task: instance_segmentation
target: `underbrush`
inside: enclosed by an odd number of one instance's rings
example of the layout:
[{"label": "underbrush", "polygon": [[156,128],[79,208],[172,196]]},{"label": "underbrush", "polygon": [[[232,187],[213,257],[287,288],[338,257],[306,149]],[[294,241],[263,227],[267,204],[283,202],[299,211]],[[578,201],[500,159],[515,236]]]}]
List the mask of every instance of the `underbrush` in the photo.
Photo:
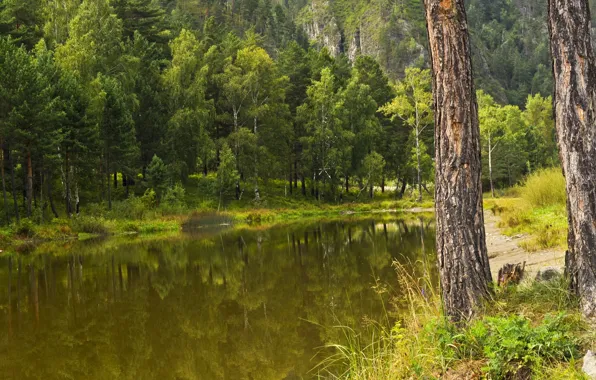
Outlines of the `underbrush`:
[{"label": "underbrush", "polygon": [[433,207],[432,195],[425,193],[422,202],[415,201],[415,194],[406,192],[404,199],[397,199],[394,190],[387,189],[383,194],[378,188],[374,199],[370,199],[366,193],[360,193],[354,186],[349,193],[339,197],[340,191],[334,196],[318,200],[308,192],[308,196],[303,196],[300,187],[290,192],[286,182],[277,180],[263,181],[261,188],[261,199],[257,202],[249,191],[243,192],[240,200],[228,199],[221,203],[215,192],[216,177],[211,174],[205,177],[201,175],[191,176],[184,186],[177,184],[168,188],[158,196],[154,190],[140,187],[128,194],[125,188],[119,187],[113,191],[112,208],[108,208],[107,202],[91,203],[83,203],[80,208],[80,213],[69,218],[61,214],[61,218],[52,218],[52,213],[47,207],[43,213],[40,208],[35,208],[32,218],[23,218],[20,222],[0,228],[0,242],[5,247],[13,243],[68,239],[101,235],[111,235],[135,233],[142,234],[177,231],[190,220],[199,216],[216,213],[231,221],[258,225],[291,221],[300,219],[336,217],[348,214],[395,210],[401,211],[414,208],[425,209]]},{"label": "underbrush", "polygon": [[499,379],[530,379],[551,378],[581,379],[585,378],[576,362],[583,354],[585,348],[593,342],[593,334],[576,311],[577,302],[567,291],[567,284],[563,279],[540,283],[534,282],[497,290],[490,306],[479,312],[478,316],[463,327],[454,325],[442,316],[439,295],[428,291],[428,281],[418,280],[398,270],[402,287],[406,283],[407,302],[400,310],[395,324],[367,321],[360,332],[344,327],[339,327],[343,332],[343,342],[328,345],[336,353],[315,368],[320,378],[360,380],[387,379],[457,379],[476,378]]}]

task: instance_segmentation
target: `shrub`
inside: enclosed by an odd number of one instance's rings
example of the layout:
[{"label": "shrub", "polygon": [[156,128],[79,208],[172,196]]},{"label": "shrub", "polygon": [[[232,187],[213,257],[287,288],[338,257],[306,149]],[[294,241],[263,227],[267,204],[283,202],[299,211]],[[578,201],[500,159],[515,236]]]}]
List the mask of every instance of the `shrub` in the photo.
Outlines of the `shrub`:
[{"label": "shrub", "polygon": [[520,190],[521,197],[534,206],[541,207],[555,205],[564,205],[566,202],[566,194],[565,181],[560,168],[549,168],[540,170],[529,175],[524,185]]},{"label": "shrub", "polygon": [[14,227],[14,232],[17,236],[25,238],[32,238],[35,234],[35,226],[34,222],[30,219],[21,219],[20,223]]},{"label": "shrub", "polygon": [[73,227],[77,232],[81,232],[95,234],[104,234],[104,235],[109,233],[108,229],[103,218],[94,217],[90,216],[82,216],[80,215],[74,218],[72,223]]},{"label": "shrub", "polygon": [[186,207],[185,196],[185,190],[183,186],[177,183],[176,185],[167,189],[162,201],[161,206],[165,211],[170,212],[178,212],[182,211]]},{"label": "shrub", "polygon": [[142,197],[140,198],[146,209],[152,209],[156,207],[157,203],[157,196],[154,190],[152,189],[147,189],[144,193]]},{"label": "shrub", "polygon": [[129,221],[124,224],[123,228],[122,228],[124,232],[128,232],[137,233],[140,231],[140,227],[138,223],[139,222]]}]

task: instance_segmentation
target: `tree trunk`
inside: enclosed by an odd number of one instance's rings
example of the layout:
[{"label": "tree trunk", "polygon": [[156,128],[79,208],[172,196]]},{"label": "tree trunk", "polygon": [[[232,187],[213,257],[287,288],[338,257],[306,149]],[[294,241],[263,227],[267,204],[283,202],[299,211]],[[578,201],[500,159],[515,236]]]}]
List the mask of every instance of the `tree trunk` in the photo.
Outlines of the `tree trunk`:
[{"label": "tree trunk", "polygon": [[0,169],[1,171],[2,186],[3,196],[3,205],[5,212],[6,224],[9,225],[10,223],[10,217],[7,197],[6,186],[5,173],[6,157],[5,155],[7,151],[4,146],[4,142],[2,141],[1,145],[2,151],[2,160]]},{"label": "tree trunk", "polygon": [[455,322],[469,319],[491,293],[489,285],[492,281],[485,240],[481,184],[480,142],[477,104],[473,84],[469,37],[465,9],[463,0],[424,0],[433,74],[433,93],[435,113],[436,184],[435,197],[436,219],[436,241],[444,310],[448,317]]},{"label": "tree trunk", "polygon": [[118,179],[117,172],[116,170],[113,174],[113,180],[114,188],[116,189],[118,186]]},{"label": "tree trunk", "polygon": [[579,296],[582,313],[587,317],[596,317],[596,234],[596,147],[594,142],[596,137],[595,123],[596,89],[596,64],[591,43],[590,26],[590,14],[587,0],[549,0],[549,29],[555,82],[554,103],[556,131],[563,172],[566,179],[568,222],[568,257],[566,271],[570,278],[571,291]]},{"label": "tree trunk", "polygon": [[15,179],[15,169],[13,159],[13,154],[14,153],[9,150],[9,163],[11,170],[11,182],[13,199],[15,212],[15,216],[17,223],[20,223],[20,218],[17,197],[17,195]]},{"label": "tree trunk", "polygon": [[65,193],[66,211],[67,217],[70,218],[72,214],[71,190],[70,185],[71,180],[70,179],[69,152],[66,152],[65,157]]},{"label": "tree trunk", "polygon": [[30,217],[32,213],[33,188],[33,177],[32,164],[31,153],[29,149],[27,152],[27,183],[26,187],[27,201],[27,216]]},{"label": "tree trunk", "polygon": [[416,145],[417,167],[417,182],[419,194],[418,198],[418,202],[422,201],[422,193],[421,172],[421,156],[419,140],[419,129],[417,125],[415,130],[416,136]]},{"label": "tree trunk", "polygon": [[491,136],[489,132],[488,137],[488,158],[489,174],[489,178],[492,198],[495,198],[494,186],[493,182],[492,161],[492,147]]},{"label": "tree trunk", "polygon": [[58,218],[59,216],[56,209],[52,196],[52,192],[51,177],[49,173],[46,175],[47,179],[46,180],[47,184],[48,200],[49,198],[50,207],[55,218]]},{"label": "tree trunk", "polygon": [[401,188],[399,192],[399,198],[402,199],[405,193],[407,185],[406,179],[404,178],[402,178],[402,184]]},{"label": "tree trunk", "polygon": [[111,210],[112,206],[111,192],[110,179],[111,175],[110,174],[109,161],[107,157],[106,159],[106,166],[107,186],[107,194],[108,206],[108,210]]}]

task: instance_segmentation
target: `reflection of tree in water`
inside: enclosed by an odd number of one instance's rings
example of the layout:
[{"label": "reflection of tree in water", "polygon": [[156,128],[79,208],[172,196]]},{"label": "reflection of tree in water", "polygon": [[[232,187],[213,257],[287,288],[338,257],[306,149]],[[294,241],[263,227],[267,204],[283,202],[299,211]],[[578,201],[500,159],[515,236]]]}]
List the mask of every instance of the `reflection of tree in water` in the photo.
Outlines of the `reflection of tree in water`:
[{"label": "reflection of tree in water", "polygon": [[[376,318],[383,313],[381,298],[386,302],[389,295],[376,293],[372,288],[377,278],[395,290],[394,258],[415,263],[422,253],[434,258],[434,231],[427,221],[407,222],[393,220],[377,221],[367,220],[285,226],[261,231],[237,230],[202,239],[183,238],[177,241],[135,242],[116,244],[75,244],[67,253],[59,251],[0,259],[0,281],[6,288],[0,295],[0,320],[9,334],[0,334],[0,371],[10,379],[44,378],[129,379],[282,379],[288,376],[309,377],[309,371],[319,358],[311,360],[321,345],[340,339],[338,330],[321,327],[342,324],[357,328],[364,317]],[[420,271],[418,264],[412,264],[412,271]]]}]

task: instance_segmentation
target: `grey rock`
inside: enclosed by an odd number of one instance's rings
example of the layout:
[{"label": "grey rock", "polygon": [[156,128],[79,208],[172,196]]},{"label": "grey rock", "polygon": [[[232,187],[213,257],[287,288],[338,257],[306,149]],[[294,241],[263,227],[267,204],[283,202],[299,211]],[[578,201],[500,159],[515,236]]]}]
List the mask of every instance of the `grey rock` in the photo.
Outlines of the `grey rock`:
[{"label": "grey rock", "polygon": [[546,267],[541,270],[540,269],[536,275],[536,276],[535,280],[539,282],[546,282],[555,280],[560,278],[564,275],[561,269],[556,267]]},{"label": "grey rock", "polygon": [[583,363],[582,368],[583,372],[591,379],[596,380],[596,355],[590,350],[589,349],[583,359]]}]

